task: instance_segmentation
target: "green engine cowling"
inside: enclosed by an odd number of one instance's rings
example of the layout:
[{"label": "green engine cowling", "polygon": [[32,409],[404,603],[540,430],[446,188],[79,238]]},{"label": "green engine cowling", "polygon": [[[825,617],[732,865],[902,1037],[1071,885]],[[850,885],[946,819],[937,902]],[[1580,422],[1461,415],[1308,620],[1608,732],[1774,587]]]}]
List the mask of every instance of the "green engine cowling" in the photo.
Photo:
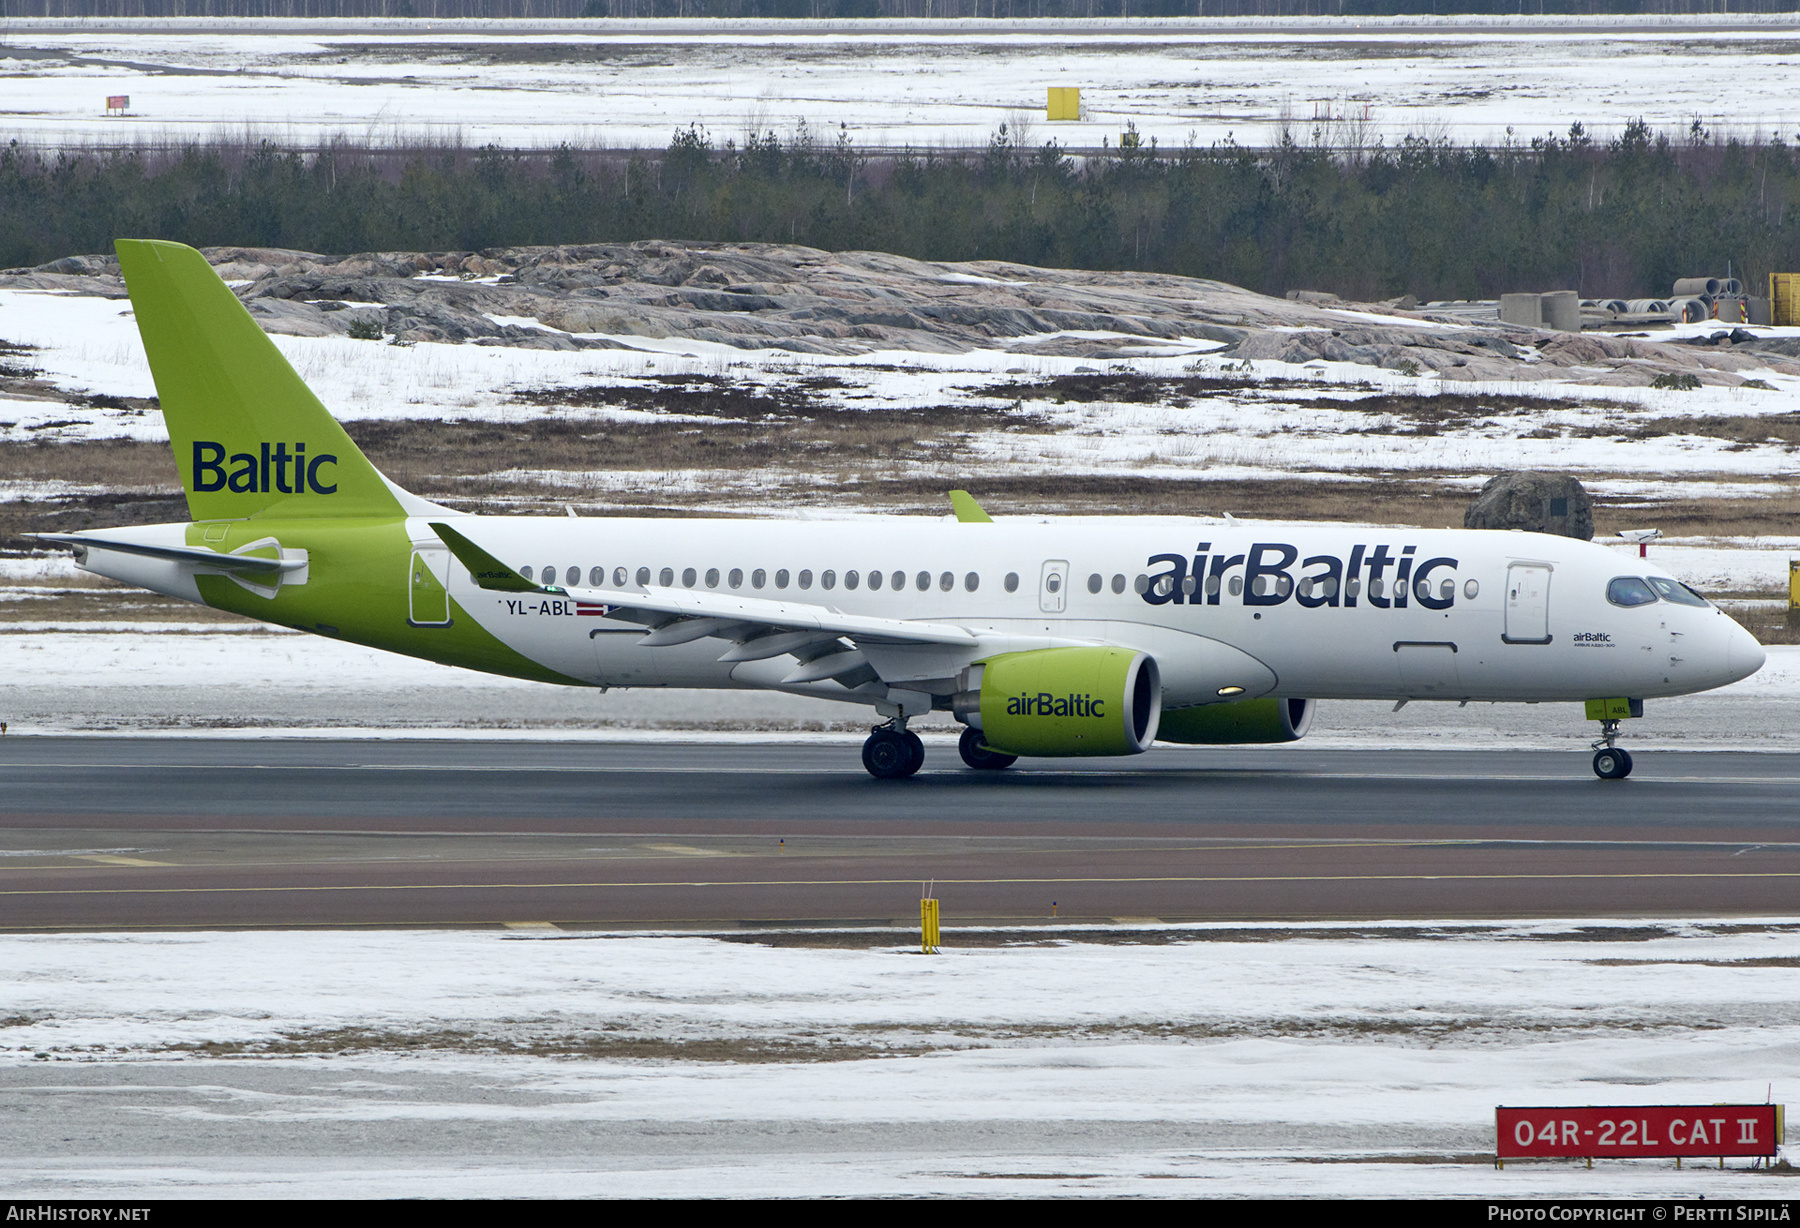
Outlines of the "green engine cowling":
[{"label": "green engine cowling", "polygon": [[1315,701],[1310,699],[1260,698],[1176,709],[1164,712],[1157,737],[1160,741],[1185,744],[1216,745],[1278,743],[1297,741],[1307,733],[1313,717]]},{"label": "green engine cowling", "polygon": [[982,733],[984,743],[995,750],[1016,755],[1053,757],[1134,754],[1147,750],[1156,738],[1161,709],[1161,679],[1154,658],[1135,650],[1106,647],[1072,647],[1003,654],[968,668],[953,706],[956,717]]}]

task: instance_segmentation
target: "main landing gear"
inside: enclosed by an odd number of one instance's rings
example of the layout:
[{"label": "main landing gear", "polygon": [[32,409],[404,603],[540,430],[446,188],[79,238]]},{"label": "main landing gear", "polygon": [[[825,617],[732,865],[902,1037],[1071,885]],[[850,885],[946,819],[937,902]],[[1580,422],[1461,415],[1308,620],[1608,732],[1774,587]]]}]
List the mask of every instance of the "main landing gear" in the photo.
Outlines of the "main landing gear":
[{"label": "main landing gear", "polygon": [[1593,745],[1596,752],[1593,759],[1593,769],[1597,777],[1607,780],[1620,780],[1629,776],[1633,768],[1633,761],[1630,753],[1614,745],[1620,729],[1620,721],[1616,719],[1600,720],[1601,736]]},{"label": "main landing gear", "polygon": [[[897,719],[873,729],[863,748],[862,757],[866,770],[878,779],[901,779],[916,773],[923,764],[925,752],[921,740]],[[983,742],[980,731],[968,727],[959,740],[959,753],[968,767],[979,770],[1002,770],[1016,762],[1017,756],[989,748]]]},{"label": "main landing gear", "polygon": [[906,730],[899,719],[873,729],[863,748],[862,757],[866,770],[878,779],[901,779],[916,773],[924,763],[924,750],[922,742],[917,735]]},{"label": "main landing gear", "polygon": [[959,752],[966,765],[977,770],[998,770],[1007,768],[1016,762],[1017,756],[1007,754],[991,749],[984,744],[981,732],[973,728],[965,728],[959,740]]}]

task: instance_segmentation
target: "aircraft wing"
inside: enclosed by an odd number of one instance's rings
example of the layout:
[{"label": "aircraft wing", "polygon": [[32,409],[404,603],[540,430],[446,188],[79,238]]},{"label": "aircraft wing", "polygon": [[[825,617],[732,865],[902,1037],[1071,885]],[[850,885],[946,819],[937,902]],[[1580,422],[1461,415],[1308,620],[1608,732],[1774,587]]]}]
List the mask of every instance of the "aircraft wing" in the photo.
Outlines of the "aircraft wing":
[{"label": "aircraft wing", "polygon": [[549,588],[543,591],[562,591],[579,600],[593,601],[609,607],[608,617],[629,614],[666,617],[677,621],[673,627],[662,618],[649,638],[650,645],[679,643],[709,635],[722,635],[729,624],[748,624],[774,630],[811,631],[851,637],[864,643],[972,646],[978,641],[975,633],[953,625],[845,614],[825,606],[684,590],[653,587],[639,590]]},{"label": "aircraft wing", "polygon": [[634,589],[584,588],[537,584],[522,577],[447,523],[432,522],[431,527],[481,587],[496,591],[554,593],[599,606],[603,616],[645,625],[644,647],[668,646],[711,637],[731,642],[721,661],[748,662],[793,655],[800,665],[769,680],[776,685],[795,686],[833,680],[850,688],[880,678],[888,682],[947,677],[985,653],[1014,649],[1018,636],[988,637],[957,625],[849,614],[824,605],[661,587]]}]

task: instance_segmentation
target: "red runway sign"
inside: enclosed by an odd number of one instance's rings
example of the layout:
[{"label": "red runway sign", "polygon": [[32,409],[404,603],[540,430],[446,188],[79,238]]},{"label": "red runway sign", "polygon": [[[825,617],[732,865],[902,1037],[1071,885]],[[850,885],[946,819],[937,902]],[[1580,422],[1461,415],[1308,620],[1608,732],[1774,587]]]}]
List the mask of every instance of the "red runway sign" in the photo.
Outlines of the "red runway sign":
[{"label": "red runway sign", "polygon": [[1496,1108],[1498,1158],[1607,1157],[1690,1157],[1766,1156],[1775,1154],[1780,1139],[1781,1105],[1758,1105],[1567,1107]]}]

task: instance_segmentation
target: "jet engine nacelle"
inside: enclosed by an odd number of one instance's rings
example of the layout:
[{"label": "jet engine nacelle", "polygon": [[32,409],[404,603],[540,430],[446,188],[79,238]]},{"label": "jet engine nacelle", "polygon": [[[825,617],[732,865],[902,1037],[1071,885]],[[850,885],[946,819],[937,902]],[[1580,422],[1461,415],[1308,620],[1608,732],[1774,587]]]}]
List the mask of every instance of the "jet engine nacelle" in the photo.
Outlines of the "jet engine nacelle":
[{"label": "jet engine nacelle", "polygon": [[1187,744],[1220,745],[1296,742],[1308,733],[1317,701],[1309,699],[1259,698],[1176,709],[1164,713],[1156,736],[1160,741]]},{"label": "jet engine nacelle", "polygon": [[1161,710],[1161,681],[1154,658],[1140,651],[1109,647],[1069,647],[1003,654],[966,669],[952,707],[957,719],[982,732],[982,741],[995,751],[1028,756],[1130,755],[1147,750],[1156,738]]}]

